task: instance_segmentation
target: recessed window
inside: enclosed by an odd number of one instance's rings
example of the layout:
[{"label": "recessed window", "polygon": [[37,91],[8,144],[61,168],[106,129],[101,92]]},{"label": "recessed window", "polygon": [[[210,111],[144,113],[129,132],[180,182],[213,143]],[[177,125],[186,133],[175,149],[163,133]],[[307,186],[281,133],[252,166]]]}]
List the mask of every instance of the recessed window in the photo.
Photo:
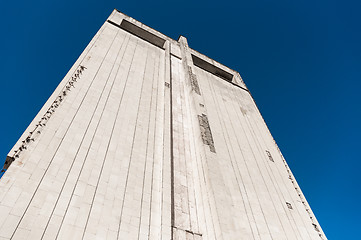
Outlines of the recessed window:
[{"label": "recessed window", "polygon": [[164,49],[164,44],[166,40],[157,36],[154,34],[124,19],[123,19],[120,25],[117,24],[109,20],[108,21],[109,23],[118,27],[142,39],[154,45],[163,49]]},{"label": "recessed window", "polygon": [[228,72],[225,71],[206,61],[192,54],[192,56],[193,64],[198,67],[215,75],[229,82],[232,82],[233,76],[233,75]]}]

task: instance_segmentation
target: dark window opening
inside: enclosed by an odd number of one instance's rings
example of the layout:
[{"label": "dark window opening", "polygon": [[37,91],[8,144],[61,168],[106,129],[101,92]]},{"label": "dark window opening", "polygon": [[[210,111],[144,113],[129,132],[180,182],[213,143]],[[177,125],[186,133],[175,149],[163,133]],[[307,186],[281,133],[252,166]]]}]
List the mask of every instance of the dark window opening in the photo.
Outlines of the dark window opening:
[{"label": "dark window opening", "polygon": [[123,19],[120,25],[117,24],[109,20],[108,21],[109,23],[122,29],[146,41],[154,45],[163,49],[164,49],[164,44],[166,40],[157,36],[154,34],[146,30],[145,30],[138,26],[128,21]]},{"label": "dark window opening", "polygon": [[232,82],[233,76],[233,75],[228,72],[225,71],[206,61],[192,54],[192,56],[193,64],[198,67],[219,77],[229,82]]}]

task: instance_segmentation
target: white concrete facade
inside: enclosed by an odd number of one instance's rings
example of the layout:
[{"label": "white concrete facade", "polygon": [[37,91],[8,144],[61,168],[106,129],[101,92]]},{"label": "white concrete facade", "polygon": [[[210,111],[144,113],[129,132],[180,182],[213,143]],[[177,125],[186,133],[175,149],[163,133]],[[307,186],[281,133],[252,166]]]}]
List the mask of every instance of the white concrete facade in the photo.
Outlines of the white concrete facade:
[{"label": "white concrete facade", "polygon": [[114,10],[13,148],[8,154],[6,166],[7,170],[0,182],[0,239],[189,239],[193,240],[230,239],[319,239],[327,239],[269,131],[253,99],[239,74],[188,47],[187,39],[182,36],[176,41],[119,12]]}]

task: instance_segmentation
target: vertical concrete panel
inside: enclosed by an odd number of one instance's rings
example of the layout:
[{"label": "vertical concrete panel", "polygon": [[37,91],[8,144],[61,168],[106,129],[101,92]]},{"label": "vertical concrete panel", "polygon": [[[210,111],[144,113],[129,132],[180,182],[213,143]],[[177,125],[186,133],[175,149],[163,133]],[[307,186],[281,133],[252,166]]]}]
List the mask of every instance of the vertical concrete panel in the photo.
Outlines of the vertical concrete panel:
[{"label": "vertical concrete panel", "polygon": [[[171,74],[171,62],[170,49],[171,45],[168,41],[166,44],[166,49],[164,61],[160,66],[164,73],[164,81],[158,90],[165,90],[160,93],[160,99],[164,101],[164,106],[159,105],[161,113],[164,113],[164,121],[156,126],[163,124],[163,129],[159,126],[159,135],[163,136],[163,141],[157,142],[158,149],[163,149],[163,154],[159,158],[162,156],[160,165],[161,177],[162,182],[161,183],[161,207],[160,205],[161,213],[161,225],[160,231],[161,239],[172,239],[172,161],[172,141],[171,126],[172,116],[171,105],[172,101],[171,90],[172,83]],[[153,232],[158,233],[152,230],[158,226],[151,228],[151,237],[153,236]],[[152,211],[158,209],[152,207]],[[154,219],[154,214],[152,214],[152,219]],[[157,236],[153,239],[159,239]],[[162,147],[158,145],[162,143]],[[162,102],[160,100],[160,105]],[[164,69],[161,67],[164,66]]]},{"label": "vertical concrete panel", "polygon": [[[237,173],[234,153],[233,149],[228,146],[235,142],[235,139],[230,140],[228,132],[224,129],[225,125],[222,120],[226,117],[220,112],[220,108],[214,97],[210,86],[212,83],[209,75],[203,71],[197,68],[196,71],[202,91],[205,100],[204,104],[207,109],[210,125],[211,125],[218,157],[225,182],[229,192],[231,192],[230,197],[233,203],[228,206],[232,209],[234,230],[239,229],[238,233],[234,233],[235,239],[239,233],[246,238],[252,239],[254,234],[252,231],[250,222],[254,222],[252,214],[246,211],[248,203],[247,195],[245,192],[243,179]],[[242,236],[238,235],[239,239]],[[250,211],[249,207],[248,211]]]}]

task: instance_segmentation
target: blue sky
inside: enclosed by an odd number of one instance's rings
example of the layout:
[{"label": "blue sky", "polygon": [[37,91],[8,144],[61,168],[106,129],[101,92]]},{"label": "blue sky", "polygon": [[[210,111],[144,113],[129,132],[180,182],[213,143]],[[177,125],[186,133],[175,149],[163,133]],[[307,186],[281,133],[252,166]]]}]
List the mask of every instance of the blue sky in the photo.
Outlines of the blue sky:
[{"label": "blue sky", "polygon": [[180,35],[187,36],[190,47],[240,72],[250,90],[265,120],[326,234],[329,239],[359,239],[361,207],[360,173],[361,163],[361,93],[361,1],[226,1],[95,1],[91,0],[85,1],[48,1],[4,1],[0,2],[1,46],[0,64],[1,80],[0,109],[1,113],[0,164],[4,162],[8,152],[111,12],[115,8],[175,39]]}]

